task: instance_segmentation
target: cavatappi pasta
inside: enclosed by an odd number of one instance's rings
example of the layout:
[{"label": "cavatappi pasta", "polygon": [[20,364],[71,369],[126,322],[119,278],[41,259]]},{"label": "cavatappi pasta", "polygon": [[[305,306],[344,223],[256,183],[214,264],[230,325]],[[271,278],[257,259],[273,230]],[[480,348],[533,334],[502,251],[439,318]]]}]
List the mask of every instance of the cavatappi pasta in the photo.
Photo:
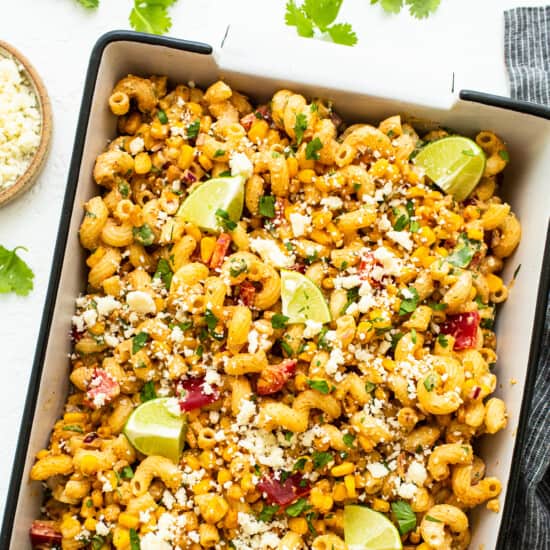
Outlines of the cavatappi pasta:
[{"label": "cavatappi pasta", "polygon": [[[343,125],[326,100],[309,100],[287,89],[276,92],[269,104],[254,108],[247,98],[220,81],[203,91],[189,83],[168,91],[166,78],[128,76],[116,85],[108,105],[118,119],[119,134],[98,157],[93,172],[99,193],[85,204],[79,240],[88,251],[88,291],[77,299],[71,378],[74,387],[48,447],[38,453],[30,475],[47,486],[44,518],[32,525],[51,532],[50,547],[108,549],[344,549],[343,510],[345,504],[362,503],[398,522],[397,501],[411,510],[417,522],[402,537],[405,549],[466,549],[470,538],[467,511],[483,503],[497,511],[501,481],[485,475],[485,464],[475,453],[475,438],[506,426],[505,404],[494,396],[495,335],[492,329],[495,305],[507,299],[508,289],[498,274],[520,240],[520,224],[508,205],[497,196],[499,175],[507,163],[506,147],[495,134],[483,130],[475,139],[489,159],[484,177],[467,201],[459,203],[430,184],[412,160],[421,140],[414,128],[395,115],[374,126],[362,124]],[[121,432],[128,417],[141,402],[156,396],[178,396],[189,379],[200,386],[205,405],[189,411],[185,448],[178,465],[163,456],[141,456]],[[189,192],[209,178],[226,176],[245,160],[254,168],[245,185],[245,209],[239,223],[220,234],[209,234],[177,217],[178,208]],[[281,276],[282,267],[302,272],[321,288],[333,316],[330,323],[289,324],[281,313]],[[421,137],[425,142],[447,135],[440,130]]]}]

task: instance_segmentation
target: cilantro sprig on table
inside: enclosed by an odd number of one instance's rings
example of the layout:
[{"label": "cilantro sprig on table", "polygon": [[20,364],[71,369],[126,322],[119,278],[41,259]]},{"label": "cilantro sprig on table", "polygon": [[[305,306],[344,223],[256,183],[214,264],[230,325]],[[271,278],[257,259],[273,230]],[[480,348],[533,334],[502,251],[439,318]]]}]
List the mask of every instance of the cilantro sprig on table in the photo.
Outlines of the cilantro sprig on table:
[{"label": "cilantro sprig on table", "polygon": [[[165,34],[171,29],[172,21],[167,10],[178,0],[134,0],[134,6],[130,12],[129,19],[130,24],[134,30],[154,34]],[[76,1],[84,7],[90,9],[95,9],[99,7],[99,0],[78,0]]]},{"label": "cilantro sprig on table", "polygon": [[34,273],[25,262],[18,256],[17,251],[21,249],[26,251],[27,249],[23,247],[17,247],[12,250],[8,250],[0,244],[0,294],[14,292],[18,295],[24,296],[28,295],[33,288],[33,283]]},{"label": "cilantro sprig on table", "polygon": [[297,32],[300,36],[307,37],[314,37],[316,30],[325,38],[339,44],[354,46],[357,42],[357,37],[349,23],[334,23],[339,13],[343,0],[305,0],[302,5],[297,5],[296,0],[288,0],[286,6],[285,21],[287,25],[296,27]]},{"label": "cilantro sprig on table", "polygon": [[425,18],[434,13],[440,5],[440,0],[371,0],[371,4],[380,3],[381,7],[388,13],[395,14],[399,13],[405,5],[407,6],[411,15],[419,19]]}]

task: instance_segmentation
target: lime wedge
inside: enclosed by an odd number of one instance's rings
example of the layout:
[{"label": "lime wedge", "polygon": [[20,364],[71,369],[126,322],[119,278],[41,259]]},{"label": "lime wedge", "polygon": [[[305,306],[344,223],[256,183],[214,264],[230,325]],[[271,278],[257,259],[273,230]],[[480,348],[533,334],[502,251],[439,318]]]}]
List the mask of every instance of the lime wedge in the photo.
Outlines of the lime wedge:
[{"label": "lime wedge", "polygon": [[187,421],[186,416],[174,414],[173,408],[179,406],[174,398],[158,398],[147,401],[136,408],[129,417],[124,429],[124,433],[132,445],[140,452],[146,455],[161,455],[178,463],[183,447],[187,428]]},{"label": "lime wedge", "polygon": [[208,180],[195,189],[184,201],[178,211],[177,216],[188,222],[192,223],[207,231],[217,232],[222,230],[216,212],[221,210],[227,213],[228,219],[235,223],[239,221],[242,215],[244,200],[244,188],[245,178],[240,175],[230,177],[221,177]]},{"label": "lime wedge", "polygon": [[420,150],[414,160],[415,165],[423,168],[427,176],[445,192],[454,196],[457,201],[463,201],[472,191],[480,180],[485,170],[486,157],[482,149],[473,140],[459,136],[450,136],[430,143]]},{"label": "lime wedge", "polygon": [[281,270],[281,289],[282,313],[289,318],[289,323],[304,323],[309,320],[321,323],[325,323],[330,322],[331,318],[330,312],[326,301],[320,289],[310,279],[296,271]]},{"label": "lime wedge", "polygon": [[356,505],[349,505],[344,507],[344,530],[345,542],[350,550],[402,550],[402,543],[397,529],[391,521],[384,515],[364,506]]}]

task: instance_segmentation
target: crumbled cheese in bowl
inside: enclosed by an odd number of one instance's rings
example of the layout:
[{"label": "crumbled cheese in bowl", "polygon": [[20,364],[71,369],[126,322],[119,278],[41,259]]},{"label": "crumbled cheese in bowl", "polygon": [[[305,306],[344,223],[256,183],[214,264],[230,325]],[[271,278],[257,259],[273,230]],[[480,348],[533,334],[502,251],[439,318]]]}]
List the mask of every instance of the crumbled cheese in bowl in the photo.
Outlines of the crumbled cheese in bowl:
[{"label": "crumbled cheese in bowl", "polygon": [[13,59],[0,56],[0,191],[5,190],[15,184],[18,179],[27,169],[39,145],[41,137],[41,116],[36,95],[21,66]]}]

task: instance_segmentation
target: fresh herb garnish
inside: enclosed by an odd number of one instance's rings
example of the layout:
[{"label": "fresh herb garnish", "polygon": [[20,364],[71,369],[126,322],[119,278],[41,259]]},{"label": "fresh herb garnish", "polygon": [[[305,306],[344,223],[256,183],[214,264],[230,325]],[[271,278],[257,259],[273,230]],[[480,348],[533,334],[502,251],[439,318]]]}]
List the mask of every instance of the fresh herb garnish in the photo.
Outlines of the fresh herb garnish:
[{"label": "fresh herb garnish", "polygon": [[330,393],[332,389],[329,385],[326,380],[314,380],[308,379],[307,382],[308,386],[312,389],[317,391],[325,395]]},{"label": "fresh herb garnish", "polygon": [[134,528],[130,528],[129,532],[130,542],[130,546],[131,550],[139,550],[141,549],[140,540],[136,530]]},{"label": "fresh herb garnish", "polygon": [[273,516],[277,513],[279,509],[279,505],[264,505],[258,516],[258,520],[265,522],[270,522],[273,520]]},{"label": "fresh herb garnish", "polygon": [[118,189],[120,193],[123,198],[128,198],[129,194],[129,187],[127,183],[125,182],[120,182],[118,185]]},{"label": "fresh herb garnish", "polygon": [[353,447],[356,436],[350,433],[347,433],[343,435],[343,440],[344,444],[348,447]]},{"label": "fresh herb garnish", "polygon": [[446,348],[448,345],[448,339],[445,334],[440,333],[437,338],[438,344],[444,348]]},{"label": "fresh herb garnish", "polygon": [[134,6],[129,17],[129,21],[134,30],[140,32],[144,32],[152,34],[165,34],[171,29],[172,21],[168,13],[168,8],[174,4],[176,0],[134,0]]},{"label": "fresh herb garnish", "polygon": [[67,425],[63,427],[64,432],[65,431],[71,431],[79,433],[84,433],[84,431],[81,426],[77,425]]},{"label": "fresh herb garnish", "polygon": [[427,515],[425,516],[424,516],[427,521],[429,521],[437,523],[442,523],[442,521],[432,516],[428,515]]},{"label": "fresh herb garnish", "polygon": [[508,151],[504,150],[500,150],[498,154],[504,161],[509,162],[510,160],[509,154]]},{"label": "fresh herb garnish", "polygon": [[134,473],[131,467],[132,466],[125,466],[120,472],[120,477],[124,479],[132,479],[134,475]]},{"label": "fresh herb garnish", "polygon": [[415,529],[416,525],[416,516],[411,507],[406,501],[396,501],[391,504],[391,509],[398,524],[398,528],[401,535],[403,535]]},{"label": "fresh herb garnish", "polygon": [[306,462],[307,464],[307,459],[304,457],[302,457],[297,460],[293,467],[293,471],[301,471],[304,469]]},{"label": "fresh herb garnish", "polygon": [[429,307],[435,311],[443,311],[448,307],[447,304],[443,303],[431,302],[427,305],[429,305]]},{"label": "fresh herb garnish", "polygon": [[401,291],[400,295],[402,299],[399,310],[399,315],[402,316],[411,313],[416,310],[419,300],[419,295],[415,287],[410,287],[407,289]]},{"label": "fresh herb garnish", "polygon": [[94,9],[98,7],[99,5],[99,0],[77,0],[78,3],[84,7],[90,9]]},{"label": "fresh herb garnish", "polygon": [[141,398],[141,401],[144,402],[154,399],[157,397],[153,381],[149,381],[144,384],[140,394]]},{"label": "fresh herb garnish", "polygon": [[292,357],[294,354],[294,352],[292,348],[286,341],[282,340],[280,340],[280,345],[285,354],[289,357]]},{"label": "fresh herb garnish", "polygon": [[91,546],[92,550],[101,550],[105,543],[105,538],[102,536],[95,534],[92,538],[90,542],[91,542]]},{"label": "fresh herb garnish", "polygon": [[245,263],[244,259],[239,259],[241,260],[232,260],[230,268],[230,276],[234,278],[238,277],[238,276],[247,271],[248,267],[246,261]]},{"label": "fresh herb garnish", "polygon": [[259,203],[258,209],[259,213],[263,216],[271,219],[275,217],[275,197],[270,195],[265,195],[260,198]]},{"label": "fresh herb garnish", "polygon": [[286,514],[292,517],[297,517],[305,511],[310,509],[312,505],[308,505],[306,498],[300,498],[295,502],[287,507],[285,510]]},{"label": "fresh herb garnish", "polygon": [[314,452],[312,455],[312,459],[315,470],[321,468],[334,461],[334,458],[331,453],[325,452]]},{"label": "fresh herb garnish", "polygon": [[148,224],[143,224],[142,226],[133,228],[133,232],[134,240],[140,244],[144,246],[150,246],[154,241],[155,237],[154,233],[151,228]]},{"label": "fresh herb garnish", "polygon": [[141,350],[145,345],[149,339],[149,334],[145,332],[141,332],[139,333],[133,337],[132,342],[132,354],[135,354]]},{"label": "fresh herb garnish", "polygon": [[474,256],[480,248],[481,244],[479,241],[470,240],[464,233],[459,238],[457,245],[451,254],[445,258],[445,261],[456,267],[463,268],[467,267],[470,263]]},{"label": "fresh herb garnish", "polygon": [[17,255],[17,250],[22,249],[26,251],[27,249],[23,247],[16,247],[11,251],[0,245],[0,293],[5,293],[14,292],[18,295],[24,296],[28,295],[33,288],[33,283],[34,273],[24,261]]},{"label": "fresh herb garnish", "polygon": [[435,388],[436,383],[436,379],[434,375],[430,374],[424,379],[423,384],[424,386],[427,391],[430,392]]},{"label": "fresh herb garnish", "polygon": [[322,149],[323,145],[321,141],[318,137],[316,137],[306,145],[306,159],[311,160],[319,160],[319,156],[318,152]]},{"label": "fresh herb garnish", "polygon": [[296,120],[294,128],[296,139],[297,145],[300,145],[303,139],[304,133],[307,129],[307,116],[302,113],[296,114]]},{"label": "fresh herb garnish", "polygon": [[214,154],[214,158],[217,158],[225,155],[226,152],[225,151],[221,149],[217,149]]},{"label": "fresh herb garnish", "polygon": [[166,111],[164,111],[160,109],[157,114],[157,116],[162,125],[168,123],[168,118],[165,112]]},{"label": "fresh herb garnish", "polygon": [[366,382],[365,383],[365,391],[368,393],[370,393],[376,389],[376,384],[373,383],[369,381],[368,381]]},{"label": "fresh herb garnish", "polygon": [[222,209],[217,209],[215,213],[217,219],[219,224],[221,225],[223,229],[227,231],[231,231],[235,229],[237,225],[234,221],[230,219],[228,212]]},{"label": "fresh herb garnish", "polygon": [[271,324],[273,328],[277,329],[281,329],[286,327],[289,317],[282,314],[277,313],[272,316],[271,320]]},{"label": "fresh herb garnish", "polygon": [[321,330],[319,334],[317,344],[319,349],[330,351],[332,347],[326,338],[326,335],[329,329],[329,328],[325,326]]},{"label": "fresh herb garnish", "polygon": [[359,295],[359,290],[358,286],[353,288],[347,290],[347,299],[346,303],[342,309],[341,312],[342,315],[345,314],[350,305],[353,303],[358,299]]},{"label": "fresh herb garnish", "polygon": [[200,130],[200,120],[196,120],[188,125],[186,129],[187,140],[188,139],[193,139],[197,137]]},{"label": "fresh herb garnish", "polygon": [[440,0],[371,0],[370,4],[375,4],[379,2],[384,11],[391,14],[397,14],[400,12],[404,5],[408,6],[409,12],[413,17],[420,19],[425,18],[434,13],[440,5]]},{"label": "fresh herb garnish", "polygon": [[155,270],[154,278],[160,278],[163,282],[166,288],[169,289],[170,287],[173,275],[173,272],[170,266],[170,263],[166,259],[162,258],[158,261],[156,272]]},{"label": "fresh herb garnish", "polygon": [[334,23],[340,10],[343,0],[305,0],[301,6],[298,6],[294,0],[289,0],[286,5],[285,21],[288,26],[295,26],[298,34],[304,37],[313,37],[317,29],[323,37],[331,39],[335,43],[351,46],[357,44],[357,37],[350,24],[346,23]]}]

